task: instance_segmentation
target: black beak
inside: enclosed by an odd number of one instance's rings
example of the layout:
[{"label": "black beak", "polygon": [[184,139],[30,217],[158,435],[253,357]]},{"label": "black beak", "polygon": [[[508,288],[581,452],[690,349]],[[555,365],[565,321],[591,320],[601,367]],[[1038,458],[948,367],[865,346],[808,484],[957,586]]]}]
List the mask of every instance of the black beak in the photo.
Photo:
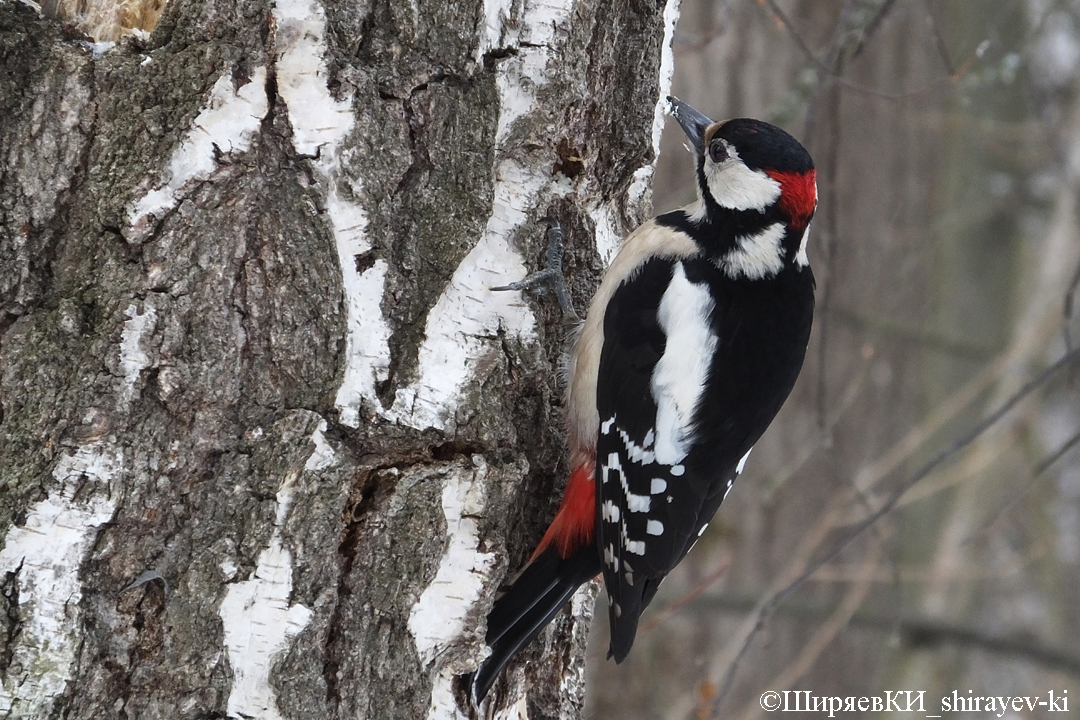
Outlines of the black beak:
[{"label": "black beak", "polygon": [[713,124],[712,120],[698,111],[674,97],[668,95],[668,112],[674,116],[689,139],[693,149],[699,157],[704,154],[704,134],[706,129]]}]

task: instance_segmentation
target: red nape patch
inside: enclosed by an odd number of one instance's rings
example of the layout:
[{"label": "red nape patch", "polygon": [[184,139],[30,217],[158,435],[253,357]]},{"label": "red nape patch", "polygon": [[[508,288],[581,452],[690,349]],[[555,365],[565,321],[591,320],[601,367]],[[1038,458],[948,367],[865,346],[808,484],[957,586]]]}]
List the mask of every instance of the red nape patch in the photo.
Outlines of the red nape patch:
[{"label": "red nape patch", "polygon": [[563,560],[568,558],[581,547],[593,541],[595,524],[595,496],[594,463],[589,461],[573,469],[558,512],[531,558],[530,562],[540,555],[547,547],[554,544]]},{"label": "red nape patch", "polygon": [[766,174],[781,184],[781,196],[779,200],[779,207],[791,218],[791,224],[795,227],[801,229],[806,227],[815,209],[817,201],[816,180],[816,170],[811,170],[805,173],[789,172],[766,170]]}]

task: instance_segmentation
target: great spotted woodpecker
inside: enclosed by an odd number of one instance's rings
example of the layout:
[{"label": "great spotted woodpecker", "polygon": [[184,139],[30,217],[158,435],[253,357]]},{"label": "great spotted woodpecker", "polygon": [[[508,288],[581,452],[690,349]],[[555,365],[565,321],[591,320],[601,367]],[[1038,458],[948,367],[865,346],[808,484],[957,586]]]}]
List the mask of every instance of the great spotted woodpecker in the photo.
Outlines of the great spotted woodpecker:
[{"label": "great spotted woodpecker", "polygon": [[527,565],[496,600],[488,618],[486,641],[492,650],[472,679],[473,702],[481,702],[506,662],[537,635],[582,584],[602,572],[608,596],[611,641],[608,656],[622,663],[631,649],[641,613],[652,600],[662,580],[691,549],[740,474],[752,448],[783,405],[801,370],[812,324],[815,284],[805,248],[817,201],[815,169],[811,157],[799,142],[779,128],[752,118],[715,122],[675,98],[669,98],[668,110],[678,120],[696,157],[697,202],[647,221],[625,240],[597,289],[570,355],[566,405],[571,474],[560,509]]}]

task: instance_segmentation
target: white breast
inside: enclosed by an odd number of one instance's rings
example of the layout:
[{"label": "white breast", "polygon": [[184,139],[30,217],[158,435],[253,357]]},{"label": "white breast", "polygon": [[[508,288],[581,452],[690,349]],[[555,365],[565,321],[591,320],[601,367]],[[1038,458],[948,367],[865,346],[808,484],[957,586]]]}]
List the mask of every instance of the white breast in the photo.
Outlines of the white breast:
[{"label": "white breast", "polygon": [[688,281],[682,263],[676,263],[672,280],[664,294],[658,313],[659,324],[666,337],[665,351],[653,371],[650,389],[657,407],[655,452],[657,462],[667,465],[675,465],[685,458],[692,440],[692,425],[694,412],[702,395],[718,340],[710,327],[710,316],[715,304],[707,286]]},{"label": "white breast", "polygon": [[598,370],[604,339],[603,324],[605,311],[611,298],[620,285],[651,257],[681,258],[696,254],[698,249],[693,240],[683,233],[659,225],[651,219],[629,235],[620,248],[603,278],[576,339],[568,365],[567,397],[566,402],[569,444],[572,464],[584,458],[576,456],[593,449],[599,429],[599,418],[595,402]]}]

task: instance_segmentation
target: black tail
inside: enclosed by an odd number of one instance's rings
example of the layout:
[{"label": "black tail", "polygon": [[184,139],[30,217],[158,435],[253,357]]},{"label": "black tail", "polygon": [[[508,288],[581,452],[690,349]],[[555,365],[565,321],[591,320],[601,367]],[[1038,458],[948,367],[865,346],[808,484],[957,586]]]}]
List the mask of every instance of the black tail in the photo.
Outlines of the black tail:
[{"label": "black tail", "polygon": [[533,640],[567,602],[578,587],[597,575],[603,569],[593,544],[587,544],[565,561],[554,547],[547,549],[523,569],[501,596],[497,598],[488,617],[486,641],[492,653],[481,665],[471,680],[471,690],[474,704],[479,705],[494,683],[500,672],[513,656]]},{"label": "black tail", "polygon": [[618,610],[613,603],[609,603],[609,617],[611,636],[607,659],[613,658],[617,664],[621,664],[627,657],[634,643],[640,617],[654,597],[664,577],[639,580],[638,587],[622,588]]}]

